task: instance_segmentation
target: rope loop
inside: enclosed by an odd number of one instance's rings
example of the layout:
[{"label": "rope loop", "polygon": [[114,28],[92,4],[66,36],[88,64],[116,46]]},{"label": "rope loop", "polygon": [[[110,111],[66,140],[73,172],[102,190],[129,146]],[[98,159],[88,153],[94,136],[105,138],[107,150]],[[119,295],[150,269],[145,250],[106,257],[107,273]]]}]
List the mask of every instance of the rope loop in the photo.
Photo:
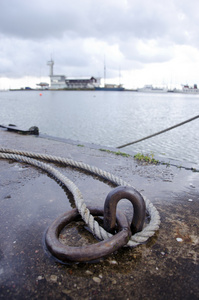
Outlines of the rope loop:
[{"label": "rope loop", "polygon": [[[83,197],[80,191],[76,185],[72,181],[62,174],[56,169],[48,164],[47,164],[37,159],[39,159],[51,162],[61,163],[69,166],[78,168],[82,170],[86,170],[92,174],[99,176],[113,183],[117,186],[122,186],[131,187],[131,185],[124,181],[120,178],[113,175],[112,174],[92,166],[80,162],[74,161],[70,159],[49,155],[31,152],[23,151],[12,149],[0,148],[0,158],[5,159],[11,159],[15,161],[24,162],[37,167],[45,171],[53,176],[65,186],[73,195],[77,210],[86,224],[87,224],[91,231],[97,238],[101,240],[105,240],[111,238],[112,234],[108,232],[102,227],[98,223],[94,218],[89,209],[86,205],[84,201]],[[134,247],[145,242],[154,235],[155,231],[159,230],[160,221],[160,217],[158,211],[150,201],[140,193],[144,200],[146,208],[147,213],[149,214],[150,220],[148,224],[146,224],[142,231],[138,232],[131,236],[126,246]]]}]

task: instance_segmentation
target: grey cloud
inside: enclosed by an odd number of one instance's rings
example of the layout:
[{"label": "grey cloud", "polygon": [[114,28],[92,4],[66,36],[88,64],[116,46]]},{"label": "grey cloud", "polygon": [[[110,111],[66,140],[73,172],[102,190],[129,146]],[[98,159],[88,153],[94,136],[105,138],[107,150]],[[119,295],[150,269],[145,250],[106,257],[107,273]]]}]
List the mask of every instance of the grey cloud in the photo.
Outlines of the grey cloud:
[{"label": "grey cloud", "polygon": [[73,1],[41,1],[9,0],[7,1],[2,1],[3,3],[0,14],[0,29],[2,33],[17,37],[30,39],[32,38],[37,39],[53,37],[58,37],[62,36],[64,32],[78,31],[79,24],[83,25],[85,23],[84,16],[81,11],[75,8]]},{"label": "grey cloud", "polygon": [[126,41],[121,41],[120,46],[121,51],[126,59],[130,61],[136,61],[142,64],[146,63],[163,62],[169,61],[173,56],[173,48],[171,44],[170,43],[166,43],[165,41],[161,39],[151,40],[151,44],[153,47],[153,41],[155,41],[154,45],[155,49],[155,50],[151,51],[150,48],[150,40],[148,39],[144,39],[140,40],[135,38],[133,38]]},{"label": "grey cloud", "polygon": [[[138,68],[146,63],[157,62],[163,62],[171,60],[173,53],[172,47],[176,44],[188,44],[197,47],[198,41],[198,31],[197,0],[188,1],[184,0],[169,0],[165,1],[155,0],[83,0],[59,0],[55,1],[39,0],[30,1],[24,0],[0,0],[0,57],[1,75],[32,73],[37,74],[40,66],[44,67],[51,54],[55,60],[55,70],[60,73],[74,75],[79,75],[86,72],[94,74],[103,71],[103,55],[107,54],[107,61],[114,74],[120,65],[126,69],[131,67]],[[120,63],[114,53],[105,53],[107,49],[102,47],[99,51],[84,48],[84,40],[94,39],[107,46],[117,45],[121,53]],[[139,46],[140,42],[148,44],[152,40],[156,40],[156,52],[141,51]]]},{"label": "grey cloud", "polygon": [[93,37],[103,39],[113,39],[118,41],[131,36],[142,38],[155,38],[167,35],[168,29],[170,33],[176,24],[176,14],[180,12],[172,5],[175,1],[168,0],[167,3],[158,1],[142,1],[138,0],[128,1],[128,5],[123,1],[109,1],[105,0],[97,1],[77,1],[79,0],[67,1],[62,0],[56,1],[41,1],[9,0],[7,1],[2,1],[0,24],[1,32],[9,35],[29,39],[37,39],[54,37],[59,38],[65,33],[71,37]]}]

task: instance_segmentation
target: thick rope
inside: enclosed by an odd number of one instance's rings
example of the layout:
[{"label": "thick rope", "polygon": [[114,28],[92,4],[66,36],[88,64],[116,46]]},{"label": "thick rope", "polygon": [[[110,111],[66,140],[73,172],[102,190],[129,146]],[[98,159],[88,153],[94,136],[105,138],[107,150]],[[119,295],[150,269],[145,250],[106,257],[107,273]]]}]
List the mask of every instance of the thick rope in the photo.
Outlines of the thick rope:
[{"label": "thick rope", "polygon": [[158,132],[148,136],[132,142],[119,146],[116,148],[120,149],[133,144],[137,143],[150,138],[158,135],[173,129],[177,127],[181,126],[198,118],[199,118],[199,115],[198,115],[194,117],[182,122],[170,127]]},{"label": "thick rope", "polygon": [[[104,230],[98,223],[91,214],[85,203],[82,195],[80,191],[74,183],[56,169],[49,165],[40,161],[31,158],[34,158],[46,160],[52,162],[60,163],[77,168],[88,171],[93,174],[97,175],[105,179],[110,181],[118,186],[120,185],[127,186],[131,186],[120,178],[115,176],[96,167],[91,166],[80,162],[74,161],[70,159],[49,155],[11,149],[0,148],[0,158],[6,159],[10,159],[21,162],[24,162],[40,168],[49,173],[66,186],[73,195],[75,202],[77,208],[82,218],[88,226],[94,235],[101,240],[107,239],[112,236],[112,235]],[[134,247],[138,245],[147,241],[150,237],[154,235],[155,231],[159,229],[160,221],[160,217],[158,211],[148,199],[142,195],[144,199],[148,213],[150,217],[150,221],[142,231],[132,235],[127,245],[131,247]]]}]

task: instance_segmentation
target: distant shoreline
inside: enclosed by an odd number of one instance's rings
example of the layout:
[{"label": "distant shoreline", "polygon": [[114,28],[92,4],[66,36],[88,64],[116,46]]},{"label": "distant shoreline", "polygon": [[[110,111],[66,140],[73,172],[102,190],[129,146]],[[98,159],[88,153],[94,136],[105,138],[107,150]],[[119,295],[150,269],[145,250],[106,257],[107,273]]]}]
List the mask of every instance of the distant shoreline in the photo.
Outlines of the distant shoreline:
[{"label": "distant shoreline", "polygon": [[[71,88],[55,89],[31,89],[33,88],[28,89],[22,88],[24,89],[9,89],[9,91],[98,91],[93,88],[88,88],[90,89],[86,88],[85,89],[83,88]],[[128,91],[137,92],[137,89],[125,89],[122,91]]]},{"label": "distant shoreline", "polygon": [[[30,88],[26,89],[27,88],[20,88],[22,89],[18,89],[0,90],[1,91],[37,91],[41,92],[46,91],[95,91],[100,92],[100,89],[99,91],[94,89],[95,88],[72,88],[54,89],[34,89]],[[189,91],[173,90],[169,90],[166,92],[157,92],[143,91],[145,92],[140,91],[137,89],[125,89],[123,90],[113,90],[111,91],[124,92],[134,92],[148,94],[163,94],[167,93],[178,94],[197,95],[199,95],[199,92]],[[108,90],[103,90],[103,91],[107,92],[111,92]]]}]

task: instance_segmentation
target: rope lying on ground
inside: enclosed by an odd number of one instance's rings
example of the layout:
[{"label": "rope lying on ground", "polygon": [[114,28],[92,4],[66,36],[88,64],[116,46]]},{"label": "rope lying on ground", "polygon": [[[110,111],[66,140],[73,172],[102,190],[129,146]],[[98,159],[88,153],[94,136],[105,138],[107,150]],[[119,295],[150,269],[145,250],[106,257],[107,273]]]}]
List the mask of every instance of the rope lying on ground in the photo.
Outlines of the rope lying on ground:
[{"label": "rope lying on ground", "polygon": [[[80,162],[74,161],[70,159],[49,155],[11,149],[0,148],[0,158],[6,159],[10,159],[21,162],[24,162],[40,168],[54,176],[58,180],[64,185],[68,188],[68,189],[73,195],[77,209],[85,222],[87,224],[94,235],[101,240],[107,239],[113,235],[104,230],[98,223],[91,214],[85,203],[82,195],[80,191],[77,187],[72,181],[62,174],[56,169],[49,165],[40,161],[31,158],[35,158],[45,160],[51,162],[60,163],[77,168],[88,171],[92,174],[94,174],[103,178],[110,181],[118,186],[120,185],[127,186],[132,186],[121,179],[109,173],[95,167]],[[127,245],[131,247],[134,247],[138,245],[147,241],[150,237],[154,235],[155,231],[159,229],[160,221],[160,217],[158,211],[148,199],[142,195],[144,199],[146,205],[146,209],[150,217],[150,222],[146,225],[142,231],[132,235]]]}]

